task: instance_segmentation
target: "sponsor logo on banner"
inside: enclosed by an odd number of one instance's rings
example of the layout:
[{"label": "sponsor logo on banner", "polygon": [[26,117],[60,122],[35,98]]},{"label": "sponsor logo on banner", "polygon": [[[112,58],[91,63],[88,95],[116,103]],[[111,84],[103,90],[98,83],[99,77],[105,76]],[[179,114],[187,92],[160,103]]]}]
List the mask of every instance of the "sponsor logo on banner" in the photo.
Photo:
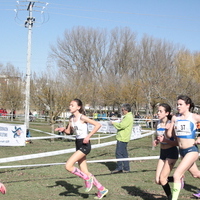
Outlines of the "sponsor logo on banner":
[{"label": "sponsor logo on banner", "polygon": [[26,134],[26,126],[24,125],[16,125],[6,124],[0,123],[0,146],[25,146]]}]

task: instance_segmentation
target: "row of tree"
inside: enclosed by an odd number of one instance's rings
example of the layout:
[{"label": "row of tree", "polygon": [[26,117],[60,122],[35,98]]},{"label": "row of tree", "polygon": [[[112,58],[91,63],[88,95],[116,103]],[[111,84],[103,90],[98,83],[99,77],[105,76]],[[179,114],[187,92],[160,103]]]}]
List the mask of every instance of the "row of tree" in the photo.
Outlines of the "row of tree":
[{"label": "row of tree", "polygon": [[[31,106],[41,110],[48,110],[50,115],[51,122],[64,111],[68,108],[69,102],[74,98],[79,98],[85,103],[89,104],[94,108],[98,108],[98,106],[105,106],[120,107],[121,104],[126,102],[131,104],[136,113],[141,107],[146,108],[148,112],[153,111],[158,102],[164,102],[169,103],[175,110],[175,105],[176,99],[179,94],[186,94],[194,100],[195,104],[199,104],[200,68],[200,52],[191,52],[184,48],[166,41],[144,35],[141,40],[137,40],[137,35],[128,28],[116,28],[110,31],[83,27],[77,27],[70,30],[66,30],[63,37],[58,38],[56,45],[52,45],[47,71],[40,74],[32,74],[31,81]],[[6,88],[1,86],[1,93],[0,102],[4,107],[8,107],[14,109],[19,109],[24,107],[24,85],[25,77],[12,66],[8,64],[6,67],[0,66],[1,73],[10,76],[18,76],[21,80],[21,84],[8,84]]]}]

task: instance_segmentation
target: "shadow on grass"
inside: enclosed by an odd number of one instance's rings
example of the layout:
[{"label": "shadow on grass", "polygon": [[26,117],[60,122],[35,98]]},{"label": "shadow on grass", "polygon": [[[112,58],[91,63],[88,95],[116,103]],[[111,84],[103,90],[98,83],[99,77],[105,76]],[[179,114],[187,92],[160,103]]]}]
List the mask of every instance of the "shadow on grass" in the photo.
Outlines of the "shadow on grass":
[{"label": "shadow on grass", "polygon": [[[143,190],[140,189],[140,188],[133,186],[122,186],[122,188],[126,190],[129,195],[137,197],[137,196],[143,199],[144,200],[155,200],[153,199],[161,200],[165,200],[168,198],[165,195],[152,193],[148,193]],[[189,199],[197,199],[194,197],[192,197],[192,193],[196,193],[198,189],[199,188],[192,186],[194,185],[186,184],[185,182],[184,189],[185,190],[186,190],[190,192],[191,192],[191,197],[186,198]],[[180,195],[181,197],[181,193],[180,191]]]},{"label": "shadow on grass", "polygon": [[78,191],[81,187],[82,189],[82,186],[74,184],[73,185],[69,183],[68,183],[65,181],[60,180],[55,182],[56,184],[52,186],[49,187],[52,187],[61,186],[65,188],[66,190],[66,191],[59,194],[61,196],[79,196],[83,198],[89,198],[89,194],[83,193],[81,193]]},{"label": "shadow on grass", "polygon": [[198,192],[200,188],[198,188],[195,186],[188,184],[185,182],[184,185],[184,190],[186,190],[192,193],[197,193],[197,190]]},{"label": "shadow on grass", "polygon": [[25,167],[19,168],[15,168],[6,170],[6,169],[5,167],[5,171],[1,171],[0,174],[3,173],[1,174],[6,173],[8,173],[16,171],[22,171],[29,170],[33,170],[41,168],[47,168],[52,166],[50,165],[46,165],[48,166],[41,166],[29,167],[23,168]]},{"label": "shadow on grass", "polygon": [[[129,146],[128,151],[131,151],[141,149],[141,147],[130,147]],[[149,149],[150,147],[148,145],[147,147],[143,147],[143,149]]]},{"label": "shadow on grass", "polygon": [[134,196],[137,197],[137,196],[145,200],[155,200],[153,199],[162,200],[166,200],[166,196],[159,194],[154,194],[148,193],[144,191],[139,188],[132,186],[122,186],[122,188],[126,190],[130,196]]},{"label": "shadow on grass", "polygon": [[105,166],[109,169],[107,170],[113,171],[111,170],[115,170],[116,166],[116,163],[114,162],[102,162],[100,164],[106,165]]},{"label": "shadow on grass", "polygon": [[100,154],[93,156],[89,157],[91,158],[96,158],[103,157],[109,154],[110,153],[102,153],[104,154]]},{"label": "shadow on grass", "polygon": [[[14,183],[27,182],[31,182],[45,180],[54,180],[59,178],[57,177],[46,177],[48,178],[43,177],[42,178],[28,179],[15,180],[9,181],[4,181],[4,183]],[[67,178],[62,178],[65,179]]]},{"label": "shadow on grass", "polygon": [[[112,171],[116,169],[116,162],[103,162],[99,163],[104,165],[109,169],[107,170]],[[154,172],[156,170],[153,169],[151,170],[140,170],[140,172],[152,172],[150,171]],[[139,171],[134,171],[130,170],[130,173],[136,173]]]}]

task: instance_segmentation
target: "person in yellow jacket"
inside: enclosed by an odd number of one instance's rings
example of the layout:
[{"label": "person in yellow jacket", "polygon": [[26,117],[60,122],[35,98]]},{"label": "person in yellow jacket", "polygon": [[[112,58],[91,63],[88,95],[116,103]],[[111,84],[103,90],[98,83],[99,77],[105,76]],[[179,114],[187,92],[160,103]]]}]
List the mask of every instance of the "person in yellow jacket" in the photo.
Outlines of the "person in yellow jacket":
[{"label": "person in yellow jacket", "polygon": [[99,113],[95,112],[93,114],[93,119],[96,121],[98,121],[98,114]]},{"label": "person in yellow jacket", "polygon": [[[121,108],[122,114],[123,116],[121,122],[116,122],[112,121],[113,126],[117,129],[116,140],[117,138],[116,152],[115,152],[117,160],[118,159],[124,158],[128,158],[128,156],[127,145],[130,140],[132,132],[133,126],[133,117],[130,104],[123,104]],[[110,172],[113,174],[123,172],[130,172],[130,170],[129,161],[117,161],[117,165],[115,170]]]}]

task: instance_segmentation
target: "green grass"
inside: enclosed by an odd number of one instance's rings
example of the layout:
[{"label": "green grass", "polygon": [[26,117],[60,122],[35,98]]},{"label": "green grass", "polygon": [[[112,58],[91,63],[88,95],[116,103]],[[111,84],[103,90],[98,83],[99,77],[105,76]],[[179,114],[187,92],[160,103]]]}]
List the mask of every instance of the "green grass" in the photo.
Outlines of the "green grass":
[{"label": "green grass", "polygon": [[[7,188],[7,192],[4,196],[0,194],[0,198],[7,200],[15,199],[16,200],[66,200],[93,199],[97,191],[94,187],[87,195],[84,191],[83,180],[69,173],[65,170],[64,165],[54,165],[56,166],[12,168],[0,169],[0,178]],[[131,199],[132,200],[151,200],[155,199],[162,200],[166,199],[166,198],[161,186],[155,184],[154,181],[157,160],[143,160],[139,161],[130,161],[131,172],[127,174],[117,174],[111,175],[109,171],[115,169],[115,162],[89,163],[88,166],[89,169],[103,185],[109,189],[109,192],[104,199],[111,200]],[[28,144],[24,147],[0,147],[1,158],[24,155],[74,148],[74,142],[70,142],[66,140],[56,139],[54,141],[48,140],[33,140],[33,144]],[[131,141],[130,140],[128,147],[129,157],[138,157],[155,156],[159,155],[159,147],[152,151],[151,142],[151,136],[140,139]],[[66,154],[41,158],[5,163],[1,163],[0,166],[21,165],[25,165],[51,163],[63,163],[70,157],[71,153],[70,154]],[[92,160],[115,159],[115,145],[93,149],[87,157],[88,160]],[[187,172],[185,179],[186,180],[185,187],[181,192],[179,199],[185,200],[188,199],[192,199],[192,193],[196,191],[200,185],[199,180],[194,178]],[[31,124],[29,127],[46,131],[50,131],[51,130],[49,126],[44,124],[38,125]],[[31,136],[44,136],[44,134],[32,131],[31,132]],[[115,140],[115,136],[108,139],[101,140],[102,144],[104,142]],[[97,144],[97,141],[92,141],[92,144]],[[199,161],[197,163],[199,166]]]}]

